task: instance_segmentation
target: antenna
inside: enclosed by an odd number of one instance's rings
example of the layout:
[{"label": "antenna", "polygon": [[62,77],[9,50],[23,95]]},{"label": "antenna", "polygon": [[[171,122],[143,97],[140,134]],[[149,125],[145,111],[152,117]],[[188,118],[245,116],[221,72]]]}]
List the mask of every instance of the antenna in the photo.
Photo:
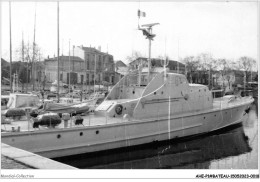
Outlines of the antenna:
[{"label": "antenna", "polygon": [[145,35],[147,40],[148,38],[149,42],[149,52],[148,67],[148,83],[150,80],[150,75],[151,59],[151,42],[156,35],[154,34],[152,34],[152,27],[156,25],[159,25],[159,23],[153,23],[149,24],[145,24],[141,26],[144,27],[149,27],[147,28],[142,29],[140,27],[139,30],[142,30],[144,37]]}]

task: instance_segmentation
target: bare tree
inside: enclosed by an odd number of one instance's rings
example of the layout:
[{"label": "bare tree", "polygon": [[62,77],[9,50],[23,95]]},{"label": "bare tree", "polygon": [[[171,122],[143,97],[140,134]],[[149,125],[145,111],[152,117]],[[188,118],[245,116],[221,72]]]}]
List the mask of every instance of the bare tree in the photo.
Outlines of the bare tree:
[{"label": "bare tree", "polygon": [[233,72],[234,68],[233,67],[235,63],[229,60],[225,59],[217,59],[216,62],[217,65],[221,75],[223,81],[222,86],[225,87],[224,84],[225,81],[227,81],[228,85],[228,89],[231,89],[231,83],[233,76],[234,78],[234,74]]},{"label": "bare tree", "polygon": [[238,69],[242,70],[242,72],[243,70],[246,76],[246,82],[248,82],[252,71],[253,69],[256,65],[256,61],[252,58],[244,56],[242,57],[240,57],[238,63]]},{"label": "bare tree", "polygon": [[192,74],[197,71],[200,67],[199,61],[193,56],[190,56],[183,58],[182,62],[185,64],[187,73],[188,73],[189,77],[190,78],[188,78],[191,83],[192,81]]},{"label": "bare tree", "polygon": [[133,61],[140,57],[142,57],[142,54],[141,53],[137,51],[133,51],[133,52],[132,56],[128,56],[126,57],[127,63],[128,64]]},{"label": "bare tree", "polygon": [[[31,82],[34,75],[32,70],[36,68],[36,62],[40,61],[41,55],[39,46],[36,43],[34,48],[33,49],[33,44],[30,44],[29,41],[26,45],[22,45],[22,44],[15,50],[15,54],[14,57],[16,61],[21,61],[24,66],[19,69],[18,73],[18,77],[22,77],[25,79],[22,79],[22,84]],[[34,71],[37,72],[37,70]],[[25,67],[26,69],[23,68]],[[30,72],[30,77],[29,75]],[[26,89],[27,91],[27,86]],[[21,74],[23,75],[20,75]]]}]

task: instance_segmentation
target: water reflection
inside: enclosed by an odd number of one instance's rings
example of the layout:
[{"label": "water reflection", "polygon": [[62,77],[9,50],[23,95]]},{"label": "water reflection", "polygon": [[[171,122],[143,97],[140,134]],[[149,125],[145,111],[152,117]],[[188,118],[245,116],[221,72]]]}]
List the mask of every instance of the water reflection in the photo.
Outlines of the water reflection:
[{"label": "water reflection", "polygon": [[223,130],[206,135],[198,137],[180,140],[174,140],[135,147],[117,150],[113,150],[89,154],[85,154],[68,157],[58,158],[55,160],[83,169],[89,168],[100,169],[150,169],[159,168],[188,169],[203,169],[210,168],[211,161],[215,161],[229,157],[236,156],[250,152],[252,149],[249,145],[248,138],[245,134],[242,124],[230,127]]}]

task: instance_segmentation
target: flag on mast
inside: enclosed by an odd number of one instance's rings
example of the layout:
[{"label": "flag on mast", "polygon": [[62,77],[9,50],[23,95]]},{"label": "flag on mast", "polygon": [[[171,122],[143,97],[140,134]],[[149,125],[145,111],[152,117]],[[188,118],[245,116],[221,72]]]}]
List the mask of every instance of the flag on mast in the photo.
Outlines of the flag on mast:
[{"label": "flag on mast", "polygon": [[141,17],[146,17],[146,13],[139,10],[138,11],[138,15],[139,19]]}]

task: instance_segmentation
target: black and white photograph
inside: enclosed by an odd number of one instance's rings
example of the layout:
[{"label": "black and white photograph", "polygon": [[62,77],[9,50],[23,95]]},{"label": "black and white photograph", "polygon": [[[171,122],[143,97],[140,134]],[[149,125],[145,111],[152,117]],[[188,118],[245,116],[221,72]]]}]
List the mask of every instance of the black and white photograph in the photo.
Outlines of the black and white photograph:
[{"label": "black and white photograph", "polygon": [[0,27],[1,67],[1,179],[10,179],[128,179],[259,179],[258,90],[260,1],[232,0],[205,1],[151,0],[102,0],[77,0],[28,1],[4,0],[0,2],[1,14]]}]

